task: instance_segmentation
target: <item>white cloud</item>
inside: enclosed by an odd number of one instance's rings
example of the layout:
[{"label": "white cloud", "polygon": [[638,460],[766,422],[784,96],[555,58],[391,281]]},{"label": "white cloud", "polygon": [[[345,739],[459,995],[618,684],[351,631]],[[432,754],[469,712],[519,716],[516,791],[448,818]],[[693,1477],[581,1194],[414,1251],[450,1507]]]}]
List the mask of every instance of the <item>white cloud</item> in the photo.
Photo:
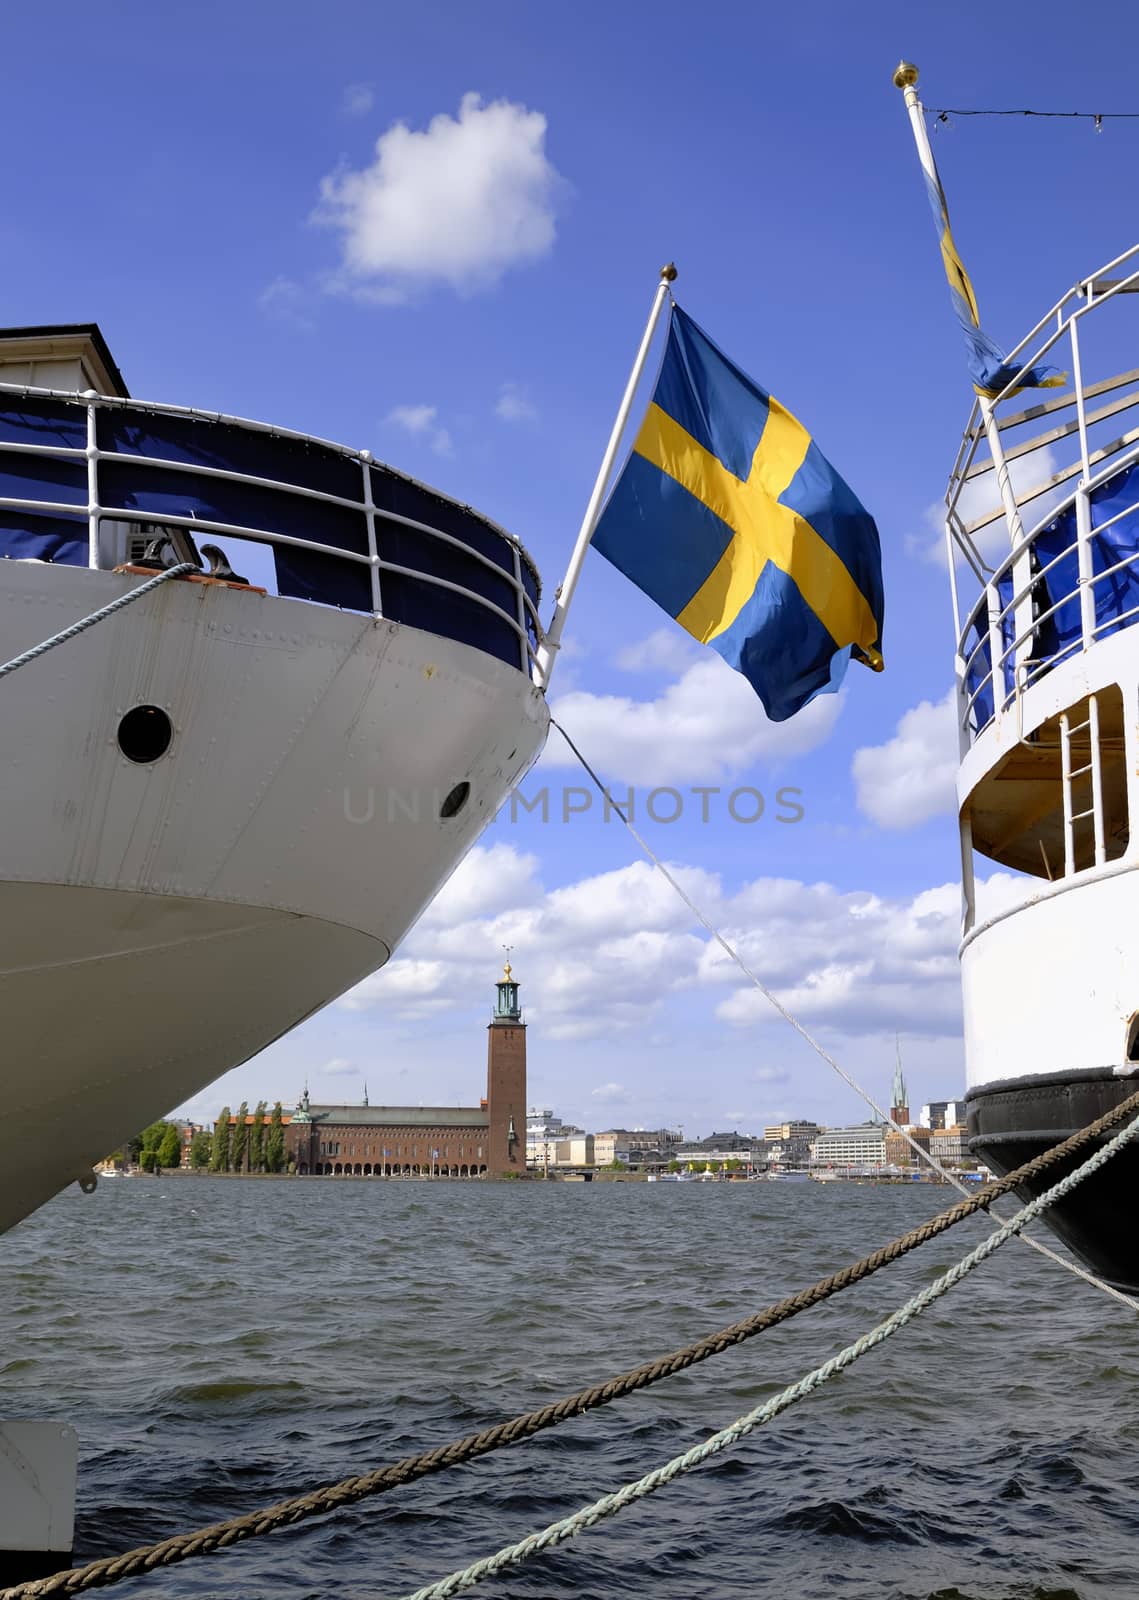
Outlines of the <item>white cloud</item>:
[{"label": "white cloud", "polygon": [[403,298],[417,285],[442,283],[466,292],[494,285],[509,268],[538,260],[550,252],[555,238],[555,202],[562,183],[545,152],[546,119],[541,113],[502,99],[485,105],[477,93],[467,93],[461,101],[458,117],[438,114],[422,132],[397,122],[378,138],[373,163],[362,170],[343,169],[324,178],[315,220],[340,230],[343,250],[340,287],[379,293],[389,299]]},{"label": "white cloud", "polygon": [[301,283],[284,275],[278,275],[262,291],[258,297],[258,305],[261,311],[272,319],[286,324],[300,331],[311,331],[316,325],[309,311],[310,295]]},{"label": "white cloud", "polygon": [[[465,882],[456,874],[387,969],[362,983],[338,1004],[362,1012],[381,1005],[389,1022],[486,1006],[488,978],[499,968],[508,944],[527,1015],[542,1041],[646,1039],[655,1027],[669,1037],[669,1005],[683,995],[688,1013],[714,1019],[732,1031],[780,1022],[774,1009],[706,935],[661,875],[641,861],[546,891],[537,877],[535,860],[505,843],[473,850]],[[960,930],[960,887],[949,882],[910,896],[890,897],[786,879],[759,878],[726,895],[717,875],[680,864],[673,869],[688,892],[771,989],[806,1023],[846,1042],[884,1037],[899,1029],[916,1038],[951,1041],[961,1030],[957,952]],[[978,886],[980,915],[1022,900],[1035,882],[1000,872]],[[783,1065],[754,1064],[747,1081],[781,1091],[797,1078]],[[763,1054],[769,1054],[773,1036],[764,1031]],[[483,886],[492,898],[479,905]]]},{"label": "white cloud", "polygon": [[693,639],[679,627],[669,627],[656,630],[646,638],[623,647],[613,660],[619,670],[634,673],[660,671],[678,674],[695,664],[700,658],[699,648]]},{"label": "white cloud", "polygon": [[[830,736],[841,709],[843,693],[821,695],[789,722],[771,723],[747,681],[715,655],[705,654],[657,698],[645,702],[623,696],[576,691],[561,696],[554,702],[554,715],[602,776],[638,786],[693,781],[713,782],[740,772],[759,761],[779,764],[818,748]],[[541,759],[548,766],[576,766],[576,759],[555,733]]]},{"label": "white cloud", "polygon": [[605,1104],[622,1104],[627,1102],[629,1098],[627,1090],[623,1084],[611,1081],[591,1089],[591,1097]]},{"label": "white cloud", "polygon": [[413,436],[425,438],[434,453],[445,456],[452,454],[452,441],[449,431],[437,423],[438,413],[436,407],[428,404],[396,405],[385,416],[384,421],[387,425],[399,427]]},{"label": "white cloud", "polygon": [[344,1058],[337,1057],[329,1060],[317,1069],[320,1076],[353,1076],[357,1074],[357,1068],[354,1063]]},{"label": "white cloud", "polygon": [[343,92],[341,103],[342,113],[352,117],[365,115],[373,108],[375,97],[373,88],[368,83],[355,83],[347,86]]},{"label": "white cloud", "polygon": [[506,382],[502,385],[494,413],[502,420],[510,422],[536,421],[538,413],[522,385],[512,382]]},{"label": "white cloud", "polygon": [[791,1078],[790,1068],[782,1067],[764,1066],[756,1069],[753,1075],[755,1081],[767,1084],[779,1085],[789,1082]]},{"label": "white cloud", "polygon": [[[995,473],[991,467],[967,482],[957,501],[957,514],[965,525],[1001,506],[1001,496]],[[906,537],[906,547],[910,553],[943,567],[945,562],[945,503],[939,500],[928,507],[925,516],[928,531]],[[1008,463],[1010,483],[1018,495],[1046,480],[1059,468],[1051,447],[1043,446]],[[1010,549],[1006,523],[1002,513],[973,536],[976,547],[984,560],[991,563],[1002,558]],[[1028,503],[1021,511],[1026,531],[1033,526],[1070,491],[1070,485],[1060,487]]]},{"label": "white cloud", "polygon": [[880,826],[891,830],[915,827],[935,816],[955,811],[955,779],[959,758],[956,717],[956,692],[952,689],[938,702],[923,701],[900,717],[894,737],[881,746],[862,747],[853,754],[852,771],[859,809]]}]

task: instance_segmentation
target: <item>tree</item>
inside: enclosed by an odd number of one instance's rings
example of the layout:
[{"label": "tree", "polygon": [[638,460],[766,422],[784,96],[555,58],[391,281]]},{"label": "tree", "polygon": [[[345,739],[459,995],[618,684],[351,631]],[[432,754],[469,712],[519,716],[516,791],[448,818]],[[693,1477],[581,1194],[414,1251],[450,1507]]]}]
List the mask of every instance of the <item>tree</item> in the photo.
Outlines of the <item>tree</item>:
[{"label": "tree", "polygon": [[200,1171],[209,1167],[211,1158],[212,1140],[211,1136],[206,1130],[202,1129],[195,1132],[192,1136],[190,1146],[190,1165],[193,1170]]},{"label": "tree", "polygon": [[667,1171],[671,1173],[677,1173],[681,1171],[681,1163],[675,1159],[669,1161],[667,1167]]},{"label": "tree", "polygon": [[265,1169],[271,1173],[281,1173],[285,1167],[285,1144],[281,1102],[277,1101],[274,1106],[267,1134],[265,1148]]},{"label": "tree", "polygon": [[609,1170],[619,1172],[624,1172],[629,1170],[628,1165],[624,1162],[615,1158],[609,1165]]},{"label": "tree", "polygon": [[182,1140],[179,1130],[175,1124],[167,1123],[160,1143],[157,1148],[157,1167],[167,1169],[171,1169],[181,1166]]},{"label": "tree", "polygon": [[209,1167],[210,1172],[223,1172],[228,1171],[230,1143],[230,1109],[228,1105],[223,1107],[217,1119],[211,1144]]},{"label": "tree", "polygon": [[264,1172],[265,1165],[266,1103],[261,1099],[254,1110],[254,1121],[251,1131],[249,1169],[254,1172]]},{"label": "tree", "polygon": [[244,1170],[247,1151],[249,1130],[247,1125],[248,1107],[247,1102],[243,1101],[236,1112],[236,1123],[231,1141],[230,1162],[231,1170],[238,1173]]}]

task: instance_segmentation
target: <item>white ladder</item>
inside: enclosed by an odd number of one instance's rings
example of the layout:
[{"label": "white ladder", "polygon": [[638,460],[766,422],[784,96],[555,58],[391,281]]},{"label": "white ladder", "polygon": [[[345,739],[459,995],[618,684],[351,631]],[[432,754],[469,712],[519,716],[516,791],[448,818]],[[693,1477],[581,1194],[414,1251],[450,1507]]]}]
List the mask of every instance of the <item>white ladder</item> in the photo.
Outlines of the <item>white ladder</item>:
[{"label": "white ladder", "polygon": [[[1075,872],[1075,825],[1091,817],[1093,825],[1095,866],[1102,865],[1106,858],[1105,846],[1098,700],[1094,693],[1088,696],[1088,714],[1085,720],[1077,724],[1070,724],[1068,712],[1061,713],[1060,722],[1063,802],[1065,877]],[[1083,766],[1072,769],[1072,738],[1087,729],[1089,737],[1089,759]],[[1091,806],[1075,811],[1073,787],[1077,781],[1090,775]]]}]

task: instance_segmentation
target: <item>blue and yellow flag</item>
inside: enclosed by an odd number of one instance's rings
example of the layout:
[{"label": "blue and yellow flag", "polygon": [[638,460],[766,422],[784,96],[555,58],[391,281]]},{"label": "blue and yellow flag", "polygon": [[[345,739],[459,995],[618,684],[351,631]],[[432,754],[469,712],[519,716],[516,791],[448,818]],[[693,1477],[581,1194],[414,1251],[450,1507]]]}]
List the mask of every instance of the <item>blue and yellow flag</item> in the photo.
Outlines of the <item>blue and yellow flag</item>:
[{"label": "blue and yellow flag", "polygon": [[1009,362],[1004,352],[981,328],[977,303],[972,284],[958,253],[951,231],[946,198],[931,153],[927,151],[932,170],[923,172],[939,238],[941,253],[953,307],[964,332],[968,354],[968,367],[978,393],[991,398],[998,395],[1015,377],[1017,388],[1063,386],[1067,377],[1052,366],[1038,365],[1020,372],[1018,362]]},{"label": "blue and yellow flag", "polygon": [[674,308],[662,367],[647,415],[594,534],[594,546],[698,640],[711,645],[752,684],[772,721],[786,720],[819,693],[838,688],[851,653],[880,671],[883,600],[879,538],[874,521],[797,420],[731,362],[681,309]]}]

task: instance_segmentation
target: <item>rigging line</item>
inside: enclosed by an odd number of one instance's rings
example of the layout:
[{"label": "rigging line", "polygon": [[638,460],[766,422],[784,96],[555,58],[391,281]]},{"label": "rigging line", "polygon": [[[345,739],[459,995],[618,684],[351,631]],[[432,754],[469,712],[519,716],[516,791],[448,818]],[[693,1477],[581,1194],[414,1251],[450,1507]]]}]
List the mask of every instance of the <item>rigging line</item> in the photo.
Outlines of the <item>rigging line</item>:
[{"label": "rigging line", "polygon": [[10,674],[56,647],[79,635],[173,578],[199,573],[201,569],[192,563],[181,563],[167,569],[94,612],[0,666],[0,677]]},{"label": "rigging line", "polygon": [[1124,120],[1139,119],[1139,112],[1108,112],[1064,111],[1025,109],[972,109],[923,107],[927,115],[942,118],[951,116],[970,117],[1026,117],[1094,120],[1097,124],[1107,120]]},{"label": "rigging line", "polygon": [[[646,856],[679,896],[692,914],[755,987],[811,1048],[874,1112],[879,1118],[902,1137],[918,1155],[963,1195],[969,1193],[964,1184],[903,1129],[825,1048],[789,1010],[778,997],[747,964],[739,953],[688,894],[635,826],[622,807],[613,801],[607,788],[562,725],[551,715],[551,722],[604,797],[609,808],[617,815]],[[1059,1265],[1134,1311],[1139,1310],[1139,1303],[1078,1264],[1060,1255],[1041,1240],[1024,1234],[1024,1242]]]},{"label": "rigging line", "polygon": [[808,1396],[907,1325],[962,1280],[1033,1219],[1112,1158],[1139,1130],[1137,1117],[1071,1173],[1028,1204],[930,1285],[917,1293],[875,1327],[799,1380],[687,1451],[617,1491],[605,1495],[563,1519],[406,1596],[403,1600],[446,1600],[505,1569],[572,1538],[696,1468]]}]

